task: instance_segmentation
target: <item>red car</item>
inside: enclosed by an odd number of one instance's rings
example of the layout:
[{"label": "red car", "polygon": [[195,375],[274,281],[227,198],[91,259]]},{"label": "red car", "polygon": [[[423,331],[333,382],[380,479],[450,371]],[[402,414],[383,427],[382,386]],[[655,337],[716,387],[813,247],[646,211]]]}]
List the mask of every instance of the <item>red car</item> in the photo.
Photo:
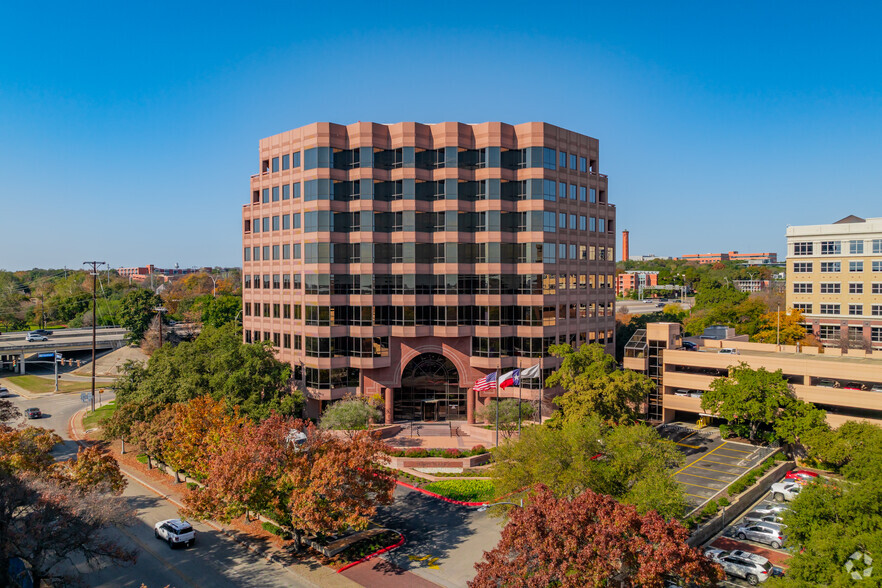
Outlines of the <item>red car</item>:
[{"label": "red car", "polygon": [[818,478],[818,474],[810,471],[802,470],[794,470],[789,472],[785,475],[785,479],[790,479],[799,481],[804,482],[809,482],[814,479]]}]

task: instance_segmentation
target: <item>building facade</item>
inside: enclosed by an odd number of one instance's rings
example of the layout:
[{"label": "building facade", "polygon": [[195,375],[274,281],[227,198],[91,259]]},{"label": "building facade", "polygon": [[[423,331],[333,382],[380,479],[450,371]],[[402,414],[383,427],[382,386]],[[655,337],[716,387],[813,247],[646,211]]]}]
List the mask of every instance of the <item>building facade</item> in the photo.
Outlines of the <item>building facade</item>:
[{"label": "building facade", "polygon": [[701,264],[710,264],[725,261],[737,261],[751,265],[766,264],[777,264],[777,253],[770,252],[756,253],[739,253],[737,250],[724,253],[687,254],[680,257],[679,259],[685,261],[695,261]]},{"label": "building facade", "polygon": [[651,288],[658,285],[658,271],[630,270],[620,273],[616,277],[616,287],[618,296],[623,297],[627,296],[634,290],[639,290],[642,288]]},{"label": "building facade", "polygon": [[[624,367],[649,375],[657,387],[647,400],[647,413],[651,419],[666,422],[677,420],[696,420],[705,415],[701,408],[701,398],[715,379],[728,376],[730,368],[743,362],[753,369],[764,368],[769,371],[781,370],[797,397],[826,410],[828,423],[835,427],[849,420],[863,420],[882,426],[882,351],[851,350],[845,354],[837,349],[825,349],[823,354],[814,346],[790,346],[747,342],[743,336],[732,339],[690,338],[699,346],[697,351],[685,350],[682,344],[684,340],[679,323],[649,323],[646,329],[639,329],[625,347]],[[737,353],[719,353],[721,348],[735,349]]]},{"label": "building facade", "polygon": [[787,227],[788,252],[786,277],[787,283],[786,303],[788,307],[801,310],[811,330],[825,345],[843,347],[858,347],[882,349],[882,218],[865,219],[851,216],[832,224]]},{"label": "building facade", "polygon": [[[307,396],[310,414],[319,414],[322,404],[348,395],[383,396],[387,420],[474,419],[474,410],[488,399],[471,390],[475,381],[490,373],[542,364],[543,379],[560,361],[547,355],[549,344],[598,342],[612,349],[614,333],[614,267],[615,207],[609,203],[607,177],[599,172],[598,140],[544,123],[507,124],[417,123],[380,124],[361,122],[347,126],[318,122],[259,141],[260,173],[251,177],[251,199],[243,208],[243,324],[245,341],[271,340],[280,358],[290,363]],[[544,397],[537,380],[521,388],[507,388],[500,396]]]}]

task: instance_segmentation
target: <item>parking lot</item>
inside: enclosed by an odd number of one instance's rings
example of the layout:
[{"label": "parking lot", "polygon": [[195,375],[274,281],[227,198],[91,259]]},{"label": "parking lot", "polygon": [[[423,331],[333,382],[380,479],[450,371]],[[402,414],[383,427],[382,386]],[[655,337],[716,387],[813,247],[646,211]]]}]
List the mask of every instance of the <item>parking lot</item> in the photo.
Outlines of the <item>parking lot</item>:
[{"label": "parking lot", "polygon": [[716,429],[710,428],[703,430],[681,426],[669,426],[660,431],[662,436],[672,441],[686,457],[686,462],[673,476],[683,486],[687,501],[695,509],[713,497],[743,474],[760,463],[769,451],[742,443],[721,440]]}]

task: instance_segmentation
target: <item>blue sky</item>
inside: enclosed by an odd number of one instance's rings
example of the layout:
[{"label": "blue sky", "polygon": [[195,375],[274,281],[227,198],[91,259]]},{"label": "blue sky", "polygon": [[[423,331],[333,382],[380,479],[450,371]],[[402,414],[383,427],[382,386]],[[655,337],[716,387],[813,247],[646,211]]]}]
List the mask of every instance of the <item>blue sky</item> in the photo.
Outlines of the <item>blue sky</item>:
[{"label": "blue sky", "polygon": [[79,267],[84,260],[101,259],[115,267],[153,263],[160,266],[239,265],[241,205],[248,201],[249,175],[258,171],[258,139],[321,119],[345,124],[357,121],[546,121],[600,139],[600,171],[610,176],[610,199],[618,208],[618,227],[631,230],[631,254],[673,255],[726,250],[783,252],[786,225],[829,223],[847,215],[882,216],[882,45],[877,41],[882,5],[779,2],[484,3],[476,2],[196,3],[196,2],[6,3],[0,54],[0,268]]}]

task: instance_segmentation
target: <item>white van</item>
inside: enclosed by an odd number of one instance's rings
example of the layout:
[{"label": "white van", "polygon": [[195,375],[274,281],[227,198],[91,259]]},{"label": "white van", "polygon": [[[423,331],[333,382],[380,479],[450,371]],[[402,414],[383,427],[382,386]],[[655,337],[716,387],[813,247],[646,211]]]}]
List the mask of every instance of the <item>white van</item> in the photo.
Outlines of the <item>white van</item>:
[{"label": "white van", "polygon": [[718,353],[721,354],[738,354],[738,350],[734,348],[721,348]]}]

